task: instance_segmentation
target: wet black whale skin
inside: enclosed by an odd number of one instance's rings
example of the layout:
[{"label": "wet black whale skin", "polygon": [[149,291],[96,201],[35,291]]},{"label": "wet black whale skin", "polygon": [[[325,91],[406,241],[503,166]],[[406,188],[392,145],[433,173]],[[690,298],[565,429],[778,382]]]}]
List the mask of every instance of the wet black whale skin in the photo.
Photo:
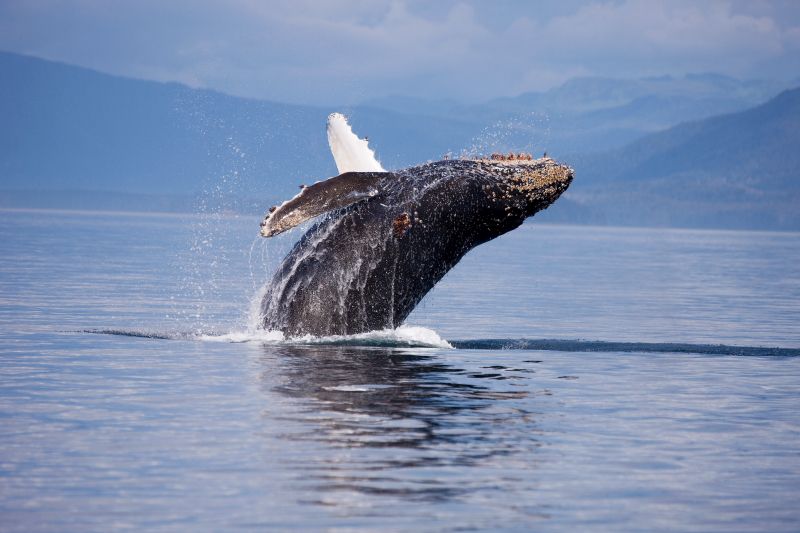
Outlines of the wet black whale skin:
[{"label": "wet black whale skin", "polygon": [[445,160],[385,174],[381,177],[377,195],[332,212],[308,230],[279,266],[262,300],[262,324],[265,329],[282,331],[287,337],[346,335],[397,327],[401,324],[430,289],[471,249],[521,225],[525,219],[551,204],[568,186],[572,177],[537,191],[517,191],[508,185],[509,177],[515,175],[514,168],[483,161]]}]

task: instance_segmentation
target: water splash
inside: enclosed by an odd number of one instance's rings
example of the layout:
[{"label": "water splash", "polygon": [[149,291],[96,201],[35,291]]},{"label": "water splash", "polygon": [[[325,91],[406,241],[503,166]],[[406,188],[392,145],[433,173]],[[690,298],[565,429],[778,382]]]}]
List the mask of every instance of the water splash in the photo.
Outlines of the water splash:
[{"label": "water splash", "polygon": [[335,345],[358,346],[401,347],[411,347],[453,349],[452,345],[438,335],[435,331],[422,327],[405,325],[396,328],[350,335],[316,337],[309,335],[293,338],[287,338],[279,331],[269,331],[261,329],[230,332],[218,335],[198,335],[197,340],[213,342],[231,342],[236,343],[251,342],[263,344],[286,345]]},{"label": "water splash", "polygon": [[442,338],[433,330],[417,326],[403,325],[397,328],[374,331],[351,335],[317,337],[305,336],[289,340],[290,343],[303,344],[347,345],[352,346],[383,346],[406,347],[422,347],[452,349],[453,347],[449,342]]},{"label": "water splash", "polygon": [[97,330],[84,330],[80,333],[101,334],[149,339],[193,341],[228,343],[252,343],[264,345],[293,346],[322,345],[376,347],[405,347],[450,349],[454,347],[434,331],[423,327],[406,325],[396,328],[351,335],[316,337],[310,335],[286,339],[282,332],[259,329],[248,329],[223,333],[167,332],[115,330],[111,329]]},{"label": "water splash", "polygon": [[460,156],[466,158],[477,157],[496,152],[503,153],[510,151],[535,153],[546,150],[548,141],[550,137],[550,115],[534,112],[515,115],[498,121],[487,126],[475,137],[471,141],[470,145],[462,150]]},{"label": "water splash", "polygon": [[[264,142],[240,131],[241,124],[222,119],[215,110],[215,100],[202,93],[180,94],[175,103],[177,115],[187,122],[185,126],[198,134],[205,144],[207,153],[206,170],[195,177],[202,190],[195,200],[191,229],[191,239],[186,250],[179,250],[175,257],[183,274],[179,286],[181,298],[173,298],[173,308],[168,318],[176,321],[175,327],[183,329],[188,326],[196,333],[204,332],[230,317],[233,302],[230,296],[230,274],[232,265],[239,261],[242,252],[237,241],[229,239],[228,229],[241,218],[242,189],[254,169],[248,154]],[[239,303],[238,312],[243,307]]]}]

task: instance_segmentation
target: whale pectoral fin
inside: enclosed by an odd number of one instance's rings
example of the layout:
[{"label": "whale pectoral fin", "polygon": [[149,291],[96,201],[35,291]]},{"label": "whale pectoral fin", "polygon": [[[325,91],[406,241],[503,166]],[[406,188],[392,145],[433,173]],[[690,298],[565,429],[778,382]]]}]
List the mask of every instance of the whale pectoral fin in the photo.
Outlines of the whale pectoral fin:
[{"label": "whale pectoral fin", "polygon": [[381,179],[390,174],[386,172],[347,172],[303,188],[299,194],[273,210],[264,220],[261,224],[261,236],[270,237],[286,231],[310,219],[332,210],[342,208],[364,199],[377,195],[379,191],[378,185]]},{"label": "whale pectoral fin", "polygon": [[343,173],[352,172],[384,172],[383,168],[376,158],[373,150],[369,148],[368,140],[359,138],[352,130],[345,117],[339,113],[333,113],[328,117],[327,128],[327,134],[330,148],[339,172]]}]

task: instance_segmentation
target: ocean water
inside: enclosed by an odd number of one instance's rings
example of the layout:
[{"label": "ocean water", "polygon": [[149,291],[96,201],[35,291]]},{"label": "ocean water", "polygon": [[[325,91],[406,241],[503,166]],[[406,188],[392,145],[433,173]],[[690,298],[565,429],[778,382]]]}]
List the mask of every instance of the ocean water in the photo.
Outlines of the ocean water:
[{"label": "ocean water", "polygon": [[403,329],[355,338],[287,341],[254,331],[253,305],[268,276],[299,233],[267,241],[256,237],[259,219],[222,215],[183,216],[0,210],[0,531],[372,530],[797,531],[800,525],[800,234],[549,226],[531,223],[470,253],[419,306]]}]

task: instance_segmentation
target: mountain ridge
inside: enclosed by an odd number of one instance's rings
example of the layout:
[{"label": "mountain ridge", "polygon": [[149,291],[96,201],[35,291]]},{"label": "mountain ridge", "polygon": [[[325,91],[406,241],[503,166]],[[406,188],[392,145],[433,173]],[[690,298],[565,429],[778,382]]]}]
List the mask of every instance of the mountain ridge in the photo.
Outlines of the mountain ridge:
[{"label": "mountain ridge", "polygon": [[[713,97],[709,102],[679,93],[686,82],[706,96],[719,88],[748,91],[746,82],[708,75],[690,81],[665,79],[592,82],[581,97],[579,80],[566,87],[578,101],[614,101],[622,104],[552,117],[527,107],[523,113],[492,110],[491,103],[454,112],[457,103],[401,100],[411,108],[404,111],[365,104],[337,109],[348,114],[358,135],[368,134],[385,168],[399,168],[442,157],[513,150],[544,150],[576,167],[576,179],[564,199],[536,219],[564,222],[719,227],[800,228],[793,204],[797,188],[800,105],[797,90],[789,90],[761,105],[675,125],[643,136],[640,131],[662,124],[676,107],[712,109],[742,105],[742,101]],[[219,210],[254,212],[295,193],[297,185],[334,175],[336,170],[328,149],[324,126],[329,109],[241,98],[173,83],[130,79],[0,51],[0,113],[5,127],[0,129],[0,205],[28,204],[57,205],[58,195],[37,199],[35,191],[107,191],[81,201],[79,193],[64,195],[64,202],[85,208],[93,202],[110,202],[123,207],[128,193],[131,205],[142,206],[155,194],[173,198],[158,204],[164,209],[185,209],[196,196]],[[553,136],[572,139],[553,152],[549,149]],[[570,156],[566,149],[571,143],[583,147]],[[642,92],[650,83],[662,88],[654,93]],[[620,138],[635,137],[631,142],[620,144]],[[610,94],[598,93],[607,84]]]},{"label": "mountain ridge", "polygon": [[570,158],[576,170],[576,180],[569,193],[573,200],[603,213],[605,222],[624,225],[638,219],[646,219],[652,225],[749,228],[754,229],[800,229],[800,88],[785,91],[762,105],[743,111],[680,124],[667,130],[646,136],[620,149]]}]

